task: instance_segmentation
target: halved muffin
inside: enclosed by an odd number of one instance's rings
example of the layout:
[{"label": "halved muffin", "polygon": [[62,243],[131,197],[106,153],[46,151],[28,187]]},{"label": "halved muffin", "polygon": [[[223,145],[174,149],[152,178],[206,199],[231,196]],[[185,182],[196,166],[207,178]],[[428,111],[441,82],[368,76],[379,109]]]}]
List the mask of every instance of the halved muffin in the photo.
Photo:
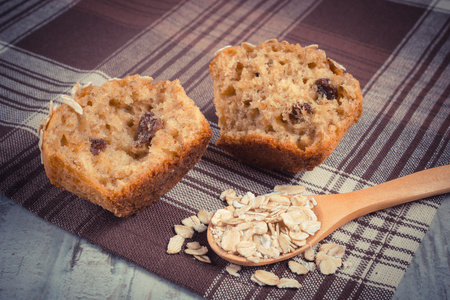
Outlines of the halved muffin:
[{"label": "halved muffin", "polygon": [[332,153],[351,126],[358,121],[362,112],[362,94],[359,82],[340,65],[331,59],[327,58],[324,52],[315,45],[305,47],[275,40],[269,40],[256,46],[245,42],[241,46],[227,47],[217,52],[209,67],[214,83],[214,102],[221,135],[216,143],[237,158],[245,162],[265,168],[296,172],[303,170],[312,170],[321,163]]},{"label": "halved muffin", "polygon": [[40,131],[42,139],[42,158],[46,173],[52,183],[67,190],[112,212],[117,216],[124,217],[137,213],[150,205],[171,189],[199,161],[207,146],[212,135],[208,122],[193,101],[187,95],[178,81],[161,81],[154,83],[152,78],[135,75],[120,79],[113,79],[99,86],[77,84],[72,91],[72,98],[64,97],[66,103],[57,109],[50,107],[50,115],[41,126]]}]

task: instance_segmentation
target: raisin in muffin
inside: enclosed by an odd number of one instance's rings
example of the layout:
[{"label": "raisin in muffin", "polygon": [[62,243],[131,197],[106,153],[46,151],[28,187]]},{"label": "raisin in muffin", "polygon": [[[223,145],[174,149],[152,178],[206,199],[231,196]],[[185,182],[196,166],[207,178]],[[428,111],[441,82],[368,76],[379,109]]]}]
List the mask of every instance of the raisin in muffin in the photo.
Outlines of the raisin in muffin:
[{"label": "raisin in muffin", "polygon": [[179,82],[161,81],[154,83],[152,78],[135,75],[120,79],[113,79],[100,86],[87,85],[82,87],[78,84],[72,89],[72,97],[63,97],[66,103],[56,110],[51,106],[49,116],[40,127],[42,158],[46,173],[52,183],[67,190],[112,212],[117,216],[124,217],[137,213],[153,203],[162,195],[171,189],[200,159],[207,146],[212,135],[208,122],[195,104],[186,94]]},{"label": "raisin in muffin", "polygon": [[312,170],[321,163],[331,154],[350,127],[360,119],[362,111],[362,94],[359,82],[340,65],[326,56],[324,51],[317,49],[317,45],[304,47],[274,40],[269,40],[256,46],[245,42],[241,46],[227,47],[218,51],[211,63],[209,69],[214,82],[214,102],[221,134],[216,144],[242,161],[265,168],[296,172],[304,169]]}]

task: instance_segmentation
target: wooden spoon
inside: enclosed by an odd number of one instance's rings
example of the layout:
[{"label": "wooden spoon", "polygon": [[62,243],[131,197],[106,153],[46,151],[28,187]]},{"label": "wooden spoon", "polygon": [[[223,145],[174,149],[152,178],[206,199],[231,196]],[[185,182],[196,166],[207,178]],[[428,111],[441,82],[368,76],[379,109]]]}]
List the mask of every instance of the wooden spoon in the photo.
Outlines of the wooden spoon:
[{"label": "wooden spoon", "polygon": [[321,229],[307,239],[307,244],[289,253],[281,255],[275,259],[261,259],[259,263],[250,262],[244,257],[228,253],[219,247],[214,240],[211,230],[211,223],[208,228],[207,235],[208,242],[213,251],[226,260],[232,263],[245,266],[260,266],[274,263],[285,260],[298,255],[319,242],[340,227],[354,219],[367,214],[401,204],[433,196],[450,192],[450,165],[447,165],[418,172],[375,186],[361,190],[343,194],[325,195],[313,195],[318,205],[313,209],[321,224]]}]

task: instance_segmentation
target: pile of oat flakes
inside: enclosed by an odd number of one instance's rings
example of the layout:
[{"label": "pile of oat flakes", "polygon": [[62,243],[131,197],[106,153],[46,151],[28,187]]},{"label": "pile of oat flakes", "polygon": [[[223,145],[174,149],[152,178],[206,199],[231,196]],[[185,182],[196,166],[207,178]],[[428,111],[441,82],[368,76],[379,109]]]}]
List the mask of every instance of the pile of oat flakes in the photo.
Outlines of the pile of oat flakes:
[{"label": "pile of oat flakes", "polygon": [[[274,192],[266,195],[256,196],[250,192],[242,196],[238,196],[234,190],[225,190],[219,197],[229,205],[225,209],[218,209],[215,213],[202,210],[197,214],[182,220],[182,225],[174,225],[176,235],[170,239],[167,249],[168,254],[179,253],[186,239],[192,238],[195,232],[206,232],[208,224],[212,223],[212,233],[217,245],[229,253],[243,257],[252,262],[258,263],[262,259],[275,259],[281,255],[289,253],[302,246],[306,245],[306,239],[316,233],[320,228],[321,224],[314,213],[313,208],[317,204],[314,198],[301,195],[305,190],[303,186],[282,185],[274,187]],[[293,259],[288,262],[290,270],[296,274],[305,274],[317,268],[324,274],[334,274],[339,267],[343,266],[342,259],[346,249],[340,245],[328,244],[321,245],[316,255],[311,247],[303,253],[304,260],[316,262],[303,264]],[[276,286],[280,288],[300,288],[301,284],[297,280],[289,278],[279,278],[276,274],[263,270],[258,270],[252,275],[251,280],[260,285]],[[212,263],[207,254],[208,248],[196,242],[188,242],[184,251],[186,254],[193,255],[197,260],[207,263]],[[240,266],[231,264],[226,269],[230,275],[239,276]]]},{"label": "pile of oat flakes", "polygon": [[228,203],[227,207],[216,212],[211,220],[213,237],[218,245],[224,250],[230,253],[239,255],[256,264],[262,259],[275,259],[284,254],[292,252],[299,247],[306,245],[306,239],[320,229],[321,225],[312,209],[317,204],[314,198],[299,194],[304,191],[304,187],[290,186],[277,186],[274,193],[258,196],[249,192],[243,196],[237,196],[234,190],[227,190],[222,193],[220,198]]}]

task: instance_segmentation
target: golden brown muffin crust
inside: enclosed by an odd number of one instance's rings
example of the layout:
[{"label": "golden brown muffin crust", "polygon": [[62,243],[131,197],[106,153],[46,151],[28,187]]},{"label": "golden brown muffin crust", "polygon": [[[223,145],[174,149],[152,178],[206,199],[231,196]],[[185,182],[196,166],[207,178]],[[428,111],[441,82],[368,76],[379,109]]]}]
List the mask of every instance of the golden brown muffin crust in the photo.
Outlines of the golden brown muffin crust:
[{"label": "golden brown muffin crust", "polygon": [[316,45],[305,47],[275,40],[269,40],[256,46],[246,43],[239,46],[224,48],[216,54],[210,65],[209,70],[214,82],[214,102],[219,122],[221,136],[216,143],[242,161],[266,168],[296,172],[304,169],[311,170],[329,156],[352,125],[357,122],[362,112],[362,93],[358,81],[345,71],[343,67],[325,55]]},{"label": "golden brown muffin crust", "polygon": [[75,86],[72,92],[72,98],[50,115],[48,122],[42,126],[42,158],[47,175],[52,183],[123,217],[137,213],[154,202],[162,195],[171,189],[200,159],[207,146],[212,135],[208,122],[193,101],[187,97],[179,82],[161,81],[154,83],[152,78],[135,75],[120,79],[111,80],[100,86]]}]

